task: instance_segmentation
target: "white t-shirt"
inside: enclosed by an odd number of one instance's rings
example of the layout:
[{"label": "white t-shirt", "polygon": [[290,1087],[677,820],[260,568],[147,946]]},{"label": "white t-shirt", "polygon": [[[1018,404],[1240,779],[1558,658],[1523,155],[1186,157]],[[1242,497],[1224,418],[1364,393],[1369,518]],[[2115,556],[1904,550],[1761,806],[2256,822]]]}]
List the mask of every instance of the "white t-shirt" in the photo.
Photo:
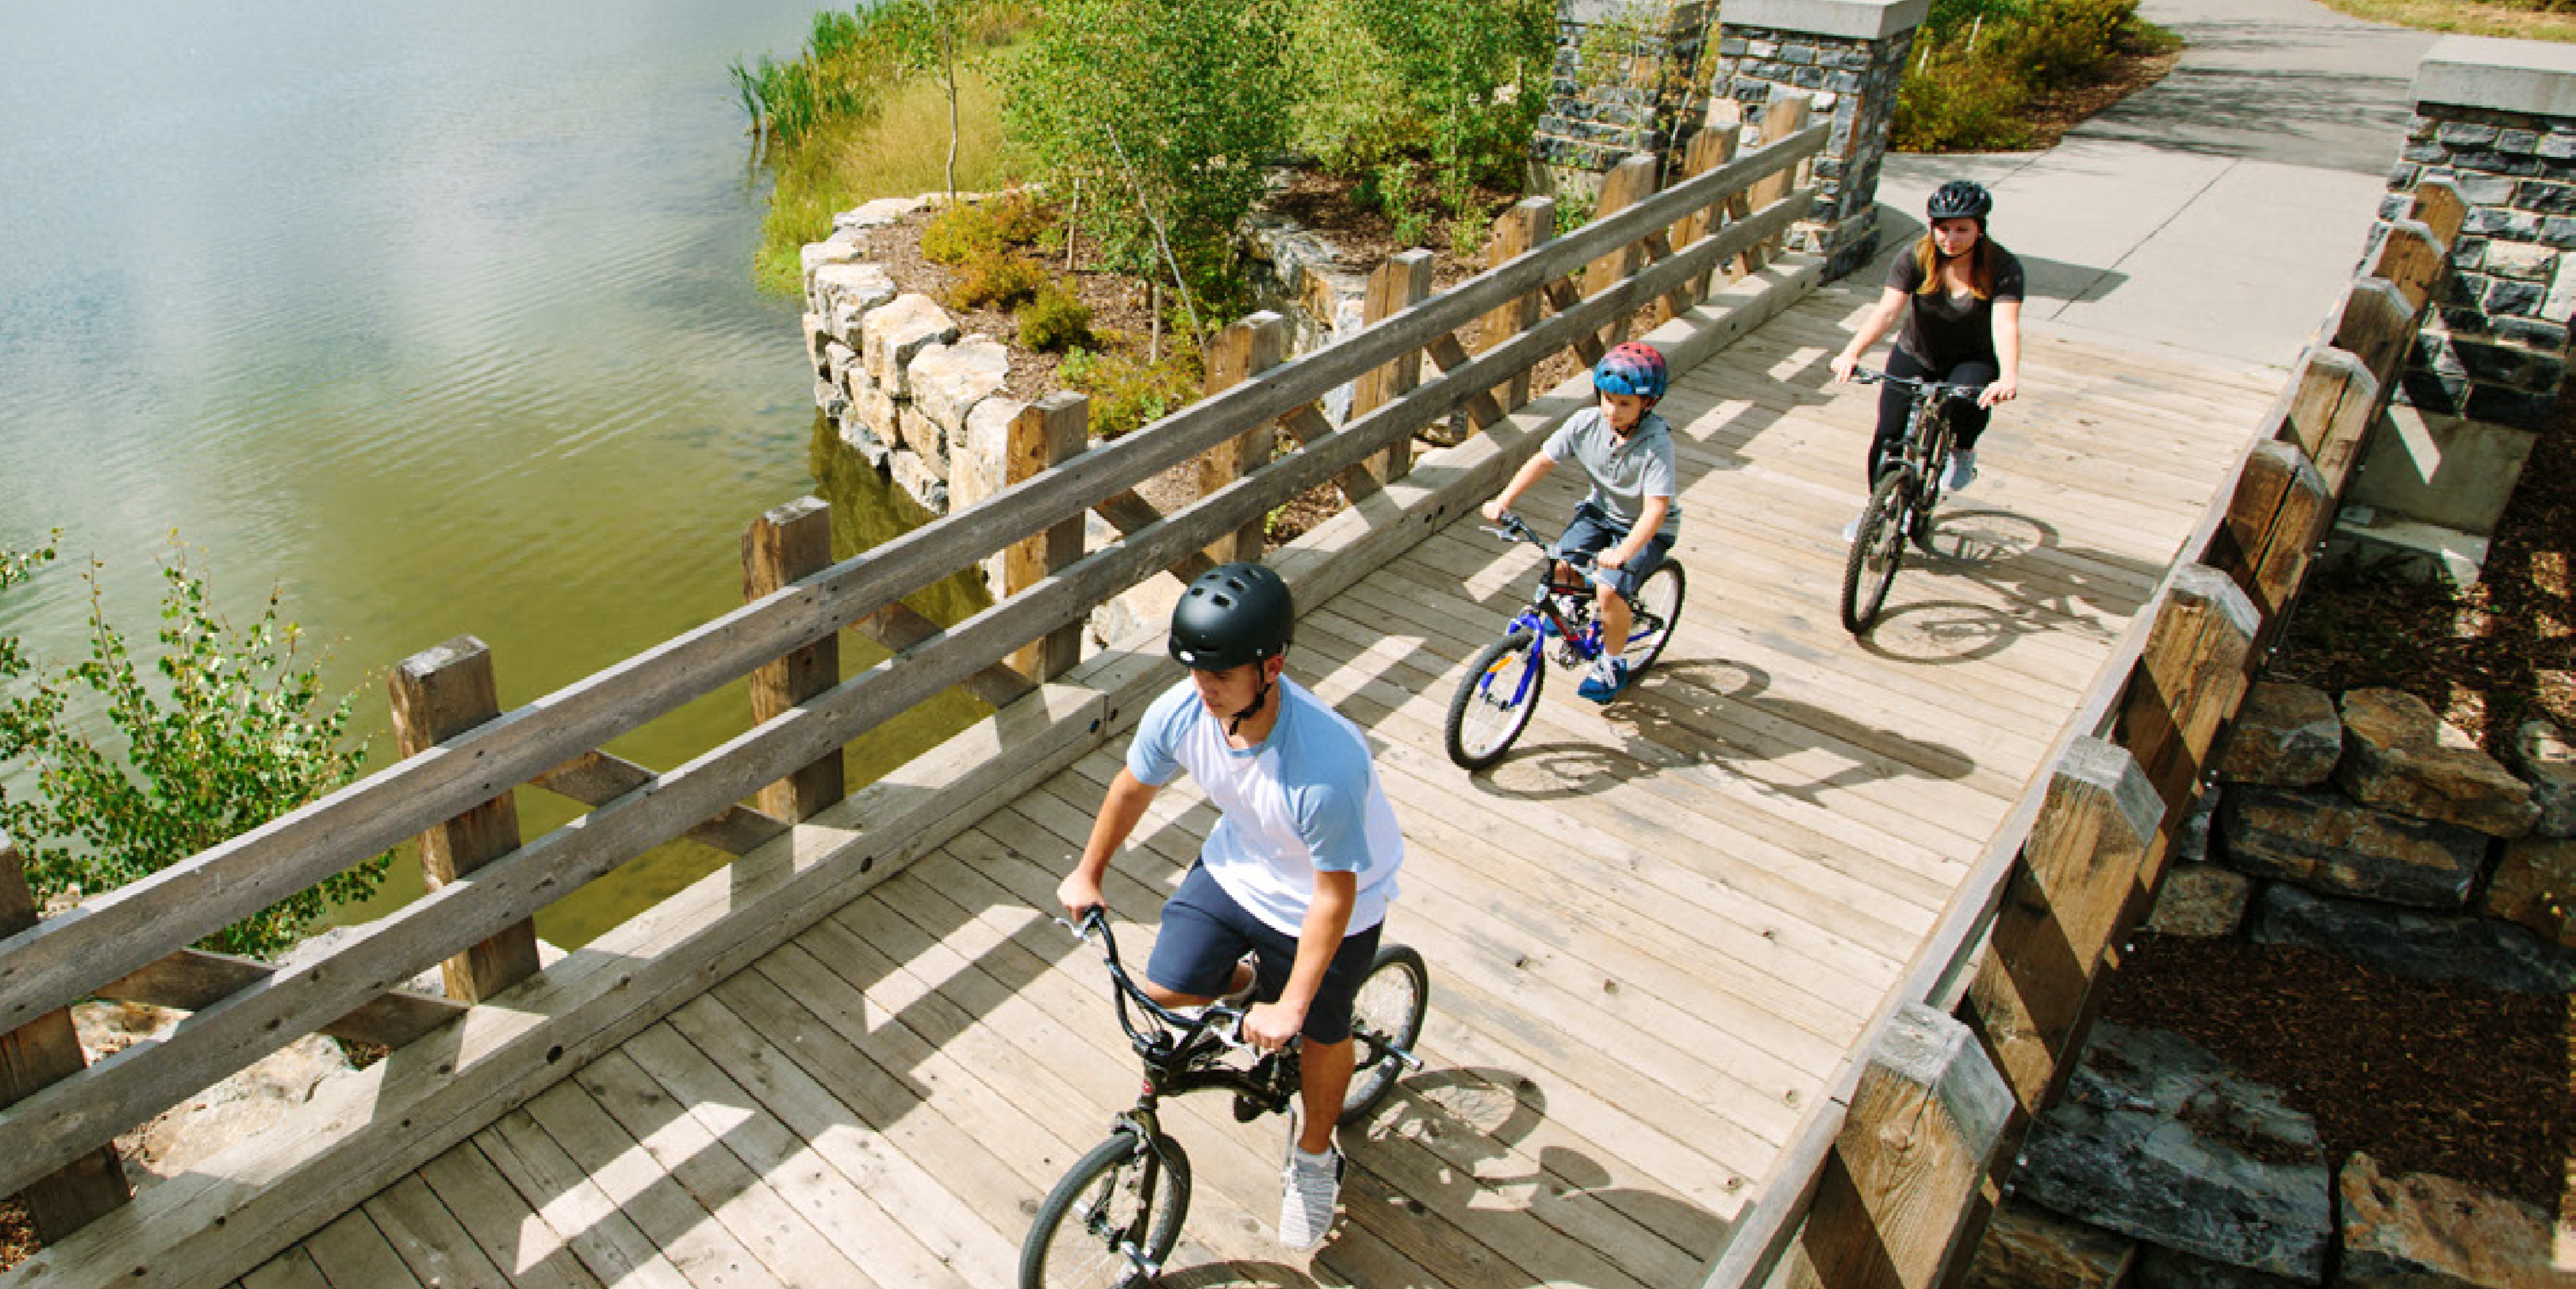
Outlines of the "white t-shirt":
[{"label": "white t-shirt", "polygon": [[1223,721],[1208,710],[1187,678],[1160,695],[1144,714],[1127,755],[1127,769],[1146,785],[1162,786],[1185,769],[1222,813],[1201,852],[1211,878],[1263,923],[1292,936],[1300,933],[1318,871],[1354,872],[1359,890],[1345,935],[1378,925],[1396,891],[1395,875],[1403,857],[1403,840],[1360,729],[1306,690],[1283,677],[1272,694],[1281,712],[1267,739],[1251,749],[1228,746]]}]

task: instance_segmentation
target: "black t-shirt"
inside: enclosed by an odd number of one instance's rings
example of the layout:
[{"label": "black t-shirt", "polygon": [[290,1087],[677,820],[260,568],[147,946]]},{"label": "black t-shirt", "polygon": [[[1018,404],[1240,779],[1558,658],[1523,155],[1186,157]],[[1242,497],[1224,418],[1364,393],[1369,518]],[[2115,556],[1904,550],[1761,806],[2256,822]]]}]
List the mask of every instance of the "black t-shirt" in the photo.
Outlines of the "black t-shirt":
[{"label": "black t-shirt", "polygon": [[1885,285],[1906,292],[1909,302],[1897,344],[1929,368],[1942,371],[1973,358],[1996,362],[1992,325],[1993,303],[2000,300],[2024,299],[2024,271],[2018,259],[1999,245],[1992,245],[1995,260],[1991,298],[1981,299],[1972,294],[1917,293],[1924,279],[1916,247],[1910,246],[1893,259]]}]

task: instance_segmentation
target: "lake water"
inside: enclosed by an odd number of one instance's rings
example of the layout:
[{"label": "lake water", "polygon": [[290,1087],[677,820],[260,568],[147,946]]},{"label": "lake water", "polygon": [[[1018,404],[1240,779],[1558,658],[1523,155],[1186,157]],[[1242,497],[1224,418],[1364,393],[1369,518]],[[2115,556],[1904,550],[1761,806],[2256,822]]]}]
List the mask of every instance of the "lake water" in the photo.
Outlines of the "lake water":
[{"label": "lake water", "polygon": [[[366,0],[121,0],[0,9],[0,544],[24,549],[60,528],[64,559],[0,605],[0,625],[57,661],[81,655],[88,602],[79,567],[98,557],[110,615],[148,644],[158,576],[175,532],[239,623],[275,588],[358,700],[377,766],[390,760],[382,672],[403,656],[465,632],[492,646],[505,706],[540,696],[740,603],[738,534],[757,513],[815,489],[815,420],[793,302],[754,293],[748,271],[765,195],[727,67],[799,46],[819,0],[458,0],[427,6]],[[541,917],[547,937],[573,944],[715,862],[674,846]],[[713,696],[614,746],[622,755],[667,768],[746,723],[740,690]],[[534,791],[521,794],[527,833],[571,813]],[[407,856],[382,904],[418,887]]]}]

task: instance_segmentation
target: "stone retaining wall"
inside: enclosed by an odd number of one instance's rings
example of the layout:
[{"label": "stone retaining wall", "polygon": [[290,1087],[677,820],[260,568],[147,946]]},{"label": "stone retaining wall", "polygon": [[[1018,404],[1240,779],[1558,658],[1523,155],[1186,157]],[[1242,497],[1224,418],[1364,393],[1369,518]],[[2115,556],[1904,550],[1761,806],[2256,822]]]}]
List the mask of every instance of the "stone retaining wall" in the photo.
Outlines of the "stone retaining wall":
[{"label": "stone retaining wall", "polygon": [[1791,230],[1790,247],[1823,258],[1827,278],[1839,277],[1869,262],[1877,252],[1876,191],[1902,75],[1929,0],[1737,0],[1725,9],[1717,57],[1712,61],[1711,92],[1715,101],[1739,104],[1745,123],[1758,125],[1772,98],[1784,92],[1808,93],[1817,118],[1831,123],[1829,142],[1813,163],[1818,198],[1809,216]]},{"label": "stone retaining wall", "polygon": [[1699,127],[1697,112],[1686,111],[1689,88],[1696,85],[1709,29],[1709,4],[1702,0],[1566,0],[1559,7],[1559,35],[1551,96],[1532,143],[1533,157],[1555,177],[1557,190],[1597,193],[1603,176],[1628,155],[1641,152],[1661,156],[1678,154]]}]

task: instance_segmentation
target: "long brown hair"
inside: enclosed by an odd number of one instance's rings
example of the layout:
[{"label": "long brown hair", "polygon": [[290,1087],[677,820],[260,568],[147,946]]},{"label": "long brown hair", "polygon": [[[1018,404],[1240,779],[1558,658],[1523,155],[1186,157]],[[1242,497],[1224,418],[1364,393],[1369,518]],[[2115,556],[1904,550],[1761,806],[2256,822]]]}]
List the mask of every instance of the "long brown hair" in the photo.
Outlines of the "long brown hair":
[{"label": "long brown hair", "polygon": [[[1978,220],[1979,237],[1967,253],[1969,286],[1972,293],[1980,300],[1991,299],[1996,259],[1996,247],[1986,232],[1984,221]],[[1915,291],[1922,296],[1940,293],[1939,258],[1931,232],[1927,229],[1916,245],[1914,254],[1920,270],[1921,281]]]}]

